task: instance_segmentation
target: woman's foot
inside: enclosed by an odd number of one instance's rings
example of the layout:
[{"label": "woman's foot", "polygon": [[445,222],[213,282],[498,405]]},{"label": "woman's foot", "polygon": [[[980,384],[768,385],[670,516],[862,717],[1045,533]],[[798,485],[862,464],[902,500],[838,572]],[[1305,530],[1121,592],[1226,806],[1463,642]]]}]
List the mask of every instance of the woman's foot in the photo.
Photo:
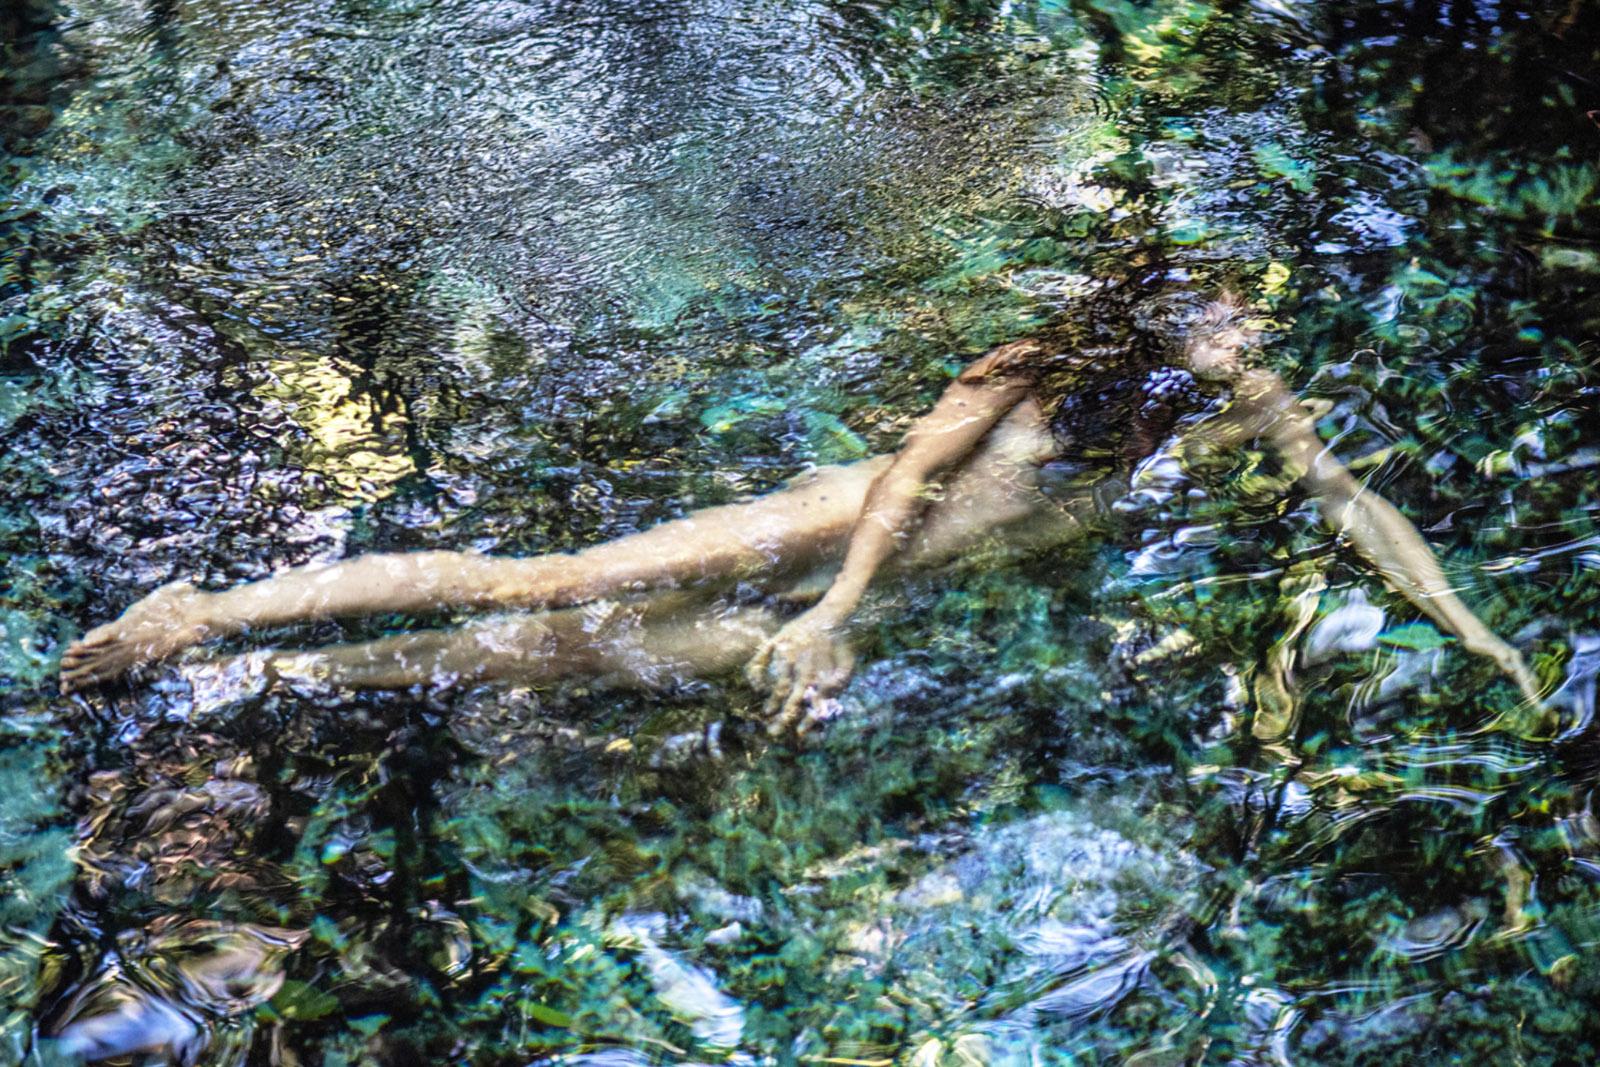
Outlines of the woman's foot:
[{"label": "woman's foot", "polygon": [[112,680],[126,673],[167,658],[206,639],[213,633],[203,617],[202,604],[207,594],[195,589],[189,582],[179,581],[161,587],[127,609],[117,620],[91,630],[64,652],[61,663],[60,687],[65,694]]}]

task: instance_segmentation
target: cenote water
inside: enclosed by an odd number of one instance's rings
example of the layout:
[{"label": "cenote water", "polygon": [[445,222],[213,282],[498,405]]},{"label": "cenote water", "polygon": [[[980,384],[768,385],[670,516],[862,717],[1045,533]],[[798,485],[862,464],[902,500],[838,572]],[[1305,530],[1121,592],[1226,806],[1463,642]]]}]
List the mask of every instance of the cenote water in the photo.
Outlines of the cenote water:
[{"label": "cenote water", "polygon": [[[1188,1064],[1590,1063],[1600,1054],[1600,832],[1595,684],[1600,665],[1600,24],[1585,0],[1253,0],[16,0],[5,8],[0,301],[0,1062],[210,1064]],[[362,552],[445,549],[512,555],[568,551],[773,489],[810,468],[891,450],[965,363],[997,344],[1073,318],[1096,291],[1226,286],[1269,325],[1257,357],[1312,403],[1325,444],[1421,529],[1472,609],[1526,657],[1547,696],[1540,709],[1383,583],[1256,444],[1162,493],[1112,503],[1100,537],[1074,549],[883,584],[858,628],[859,667],[832,722],[810,743],[768,739],[757,695],[735,675],[640,693],[589,686],[434,684],[371,694],[206,680],[207,647],[137,679],[62,698],[54,681],[65,644],[162,583],[184,577],[212,589]],[[393,616],[246,634],[225,651],[362,639],[456,620]]]}]

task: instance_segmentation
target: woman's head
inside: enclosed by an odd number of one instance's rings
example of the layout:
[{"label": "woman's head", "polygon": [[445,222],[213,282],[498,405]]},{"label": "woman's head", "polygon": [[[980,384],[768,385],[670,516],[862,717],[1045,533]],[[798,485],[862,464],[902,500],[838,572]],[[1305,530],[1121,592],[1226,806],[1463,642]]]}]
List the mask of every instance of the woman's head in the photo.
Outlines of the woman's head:
[{"label": "woman's head", "polygon": [[1207,303],[1188,329],[1182,343],[1186,366],[1198,379],[1215,382],[1231,381],[1244,370],[1244,351],[1258,342],[1260,334],[1249,322],[1243,302],[1233,292],[1225,291],[1215,299]]},{"label": "woman's head", "polygon": [[1061,387],[1103,376],[1125,377],[1143,368],[1170,367],[1189,372],[1199,381],[1226,385],[1247,368],[1247,351],[1260,343],[1262,325],[1236,291],[1228,288],[1200,290],[1191,283],[1139,287],[1131,284],[1109,285],[1078,304],[1074,314],[1041,331],[1037,339],[1057,356],[1045,362]]}]

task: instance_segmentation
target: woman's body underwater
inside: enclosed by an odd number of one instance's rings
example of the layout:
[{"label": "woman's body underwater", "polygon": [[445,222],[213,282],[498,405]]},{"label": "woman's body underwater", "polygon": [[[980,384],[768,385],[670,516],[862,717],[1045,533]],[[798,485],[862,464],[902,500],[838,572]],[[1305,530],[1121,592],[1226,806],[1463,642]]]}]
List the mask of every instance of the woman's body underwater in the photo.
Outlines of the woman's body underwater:
[{"label": "woman's body underwater", "polygon": [[[574,676],[639,688],[725,674],[745,665],[750,683],[771,692],[772,730],[806,729],[826,700],[845,686],[855,662],[848,636],[851,617],[879,571],[920,570],[986,555],[1016,556],[1081,537],[1099,510],[1091,490],[1046,494],[1040,470],[1061,449],[1037,394],[1041,343],[1029,340],[1001,346],[968,367],[910,432],[899,451],[844,466],[824,467],[751,502],[708,509],[574,554],[512,559],[448,552],[371,555],[329,565],[304,567],[224,592],[206,594],[182,582],[162,588],[72,646],[63,657],[62,689],[80,689],[137,670],[211,638],[312,619],[380,613],[470,609],[507,612],[454,629],[409,633],[364,643],[238,656],[226,665],[353,688],[396,688],[458,679],[539,684]],[[1359,482],[1321,443],[1308,412],[1274,373],[1244,366],[1241,355],[1252,339],[1233,304],[1223,302],[1192,330],[1181,348],[1187,372],[1232,391],[1223,410],[1193,422],[1144,463],[1144,470],[1193,460],[1259,439],[1274,449],[1325,518],[1387,582],[1471,652],[1491,658],[1529,700],[1538,701],[1536,682],[1518,652],[1493,634],[1456,595],[1420,533],[1394,507]]]}]

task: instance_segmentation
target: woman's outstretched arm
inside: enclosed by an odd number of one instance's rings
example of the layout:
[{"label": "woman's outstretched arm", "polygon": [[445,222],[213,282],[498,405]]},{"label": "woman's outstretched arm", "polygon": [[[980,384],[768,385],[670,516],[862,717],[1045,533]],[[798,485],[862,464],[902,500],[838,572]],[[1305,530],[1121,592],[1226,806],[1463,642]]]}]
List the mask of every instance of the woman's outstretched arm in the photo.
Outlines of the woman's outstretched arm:
[{"label": "woman's outstretched arm", "polygon": [[846,626],[879,569],[899,550],[924,513],[928,484],[969,456],[986,434],[1031,393],[1032,381],[1023,368],[1038,343],[1025,340],[1000,347],[972,365],[947,388],[933,409],[915,424],[889,467],[873,482],[853,529],[841,568],[824,597],[808,611],[786,625],[756,653],[746,671],[752,686],[772,692],[768,704],[772,733],[805,728],[807,712],[815,702],[837,693],[847,683],[855,661],[846,636]]},{"label": "woman's outstretched arm", "polygon": [[1264,369],[1238,371],[1232,378],[1234,402],[1220,417],[1197,425],[1177,447],[1185,463],[1259,438],[1270,443],[1315,502],[1325,522],[1349,541],[1359,554],[1393,587],[1444,630],[1457,637],[1468,651],[1493,660],[1530,702],[1540,702],[1537,680],[1519,652],[1491,631],[1458,596],[1420,532],[1392,504],[1353,476],[1317,435],[1311,414],[1277,375]]}]

